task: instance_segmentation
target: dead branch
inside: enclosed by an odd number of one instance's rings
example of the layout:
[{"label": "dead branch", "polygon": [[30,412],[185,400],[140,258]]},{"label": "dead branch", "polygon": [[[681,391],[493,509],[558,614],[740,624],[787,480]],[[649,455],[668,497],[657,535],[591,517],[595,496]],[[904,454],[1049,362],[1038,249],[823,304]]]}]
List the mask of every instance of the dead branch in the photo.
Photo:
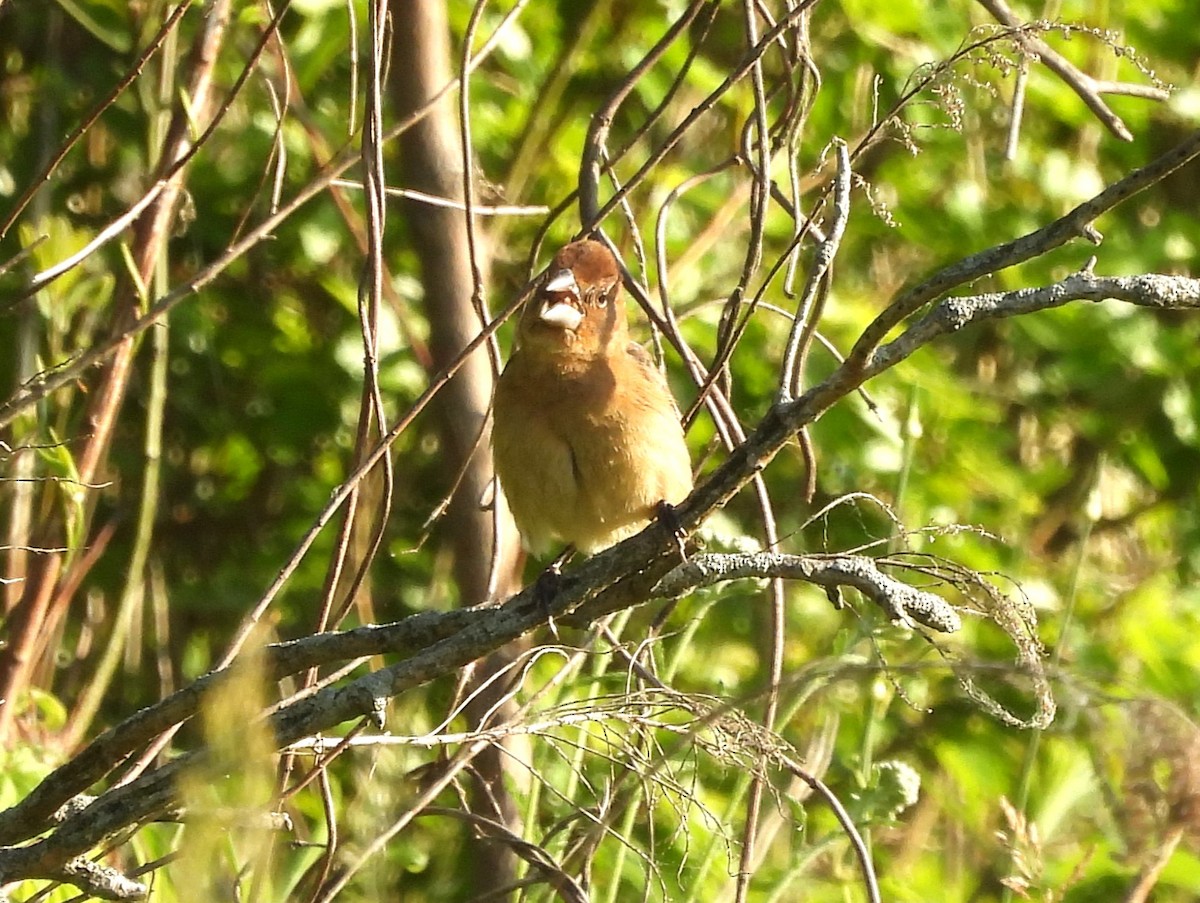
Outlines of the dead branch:
[{"label": "dead branch", "polygon": [[[1039,37],[1031,33],[1028,28],[1003,0],[979,0],[980,4],[1000,22],[1017,30],[1017,40],[1025,49],[1073,90],[1106,128],[1114,135],[1124,141],[1133,141],[1133,135],[1120,117],[1106,104],[1101,94],[1118,94],[1159,101],[1167,100],[1170,93],[1161,86],[1099,80],[1081,71]],[[1052,23],[1035,23],[1048,30],[1053,27]]]}]

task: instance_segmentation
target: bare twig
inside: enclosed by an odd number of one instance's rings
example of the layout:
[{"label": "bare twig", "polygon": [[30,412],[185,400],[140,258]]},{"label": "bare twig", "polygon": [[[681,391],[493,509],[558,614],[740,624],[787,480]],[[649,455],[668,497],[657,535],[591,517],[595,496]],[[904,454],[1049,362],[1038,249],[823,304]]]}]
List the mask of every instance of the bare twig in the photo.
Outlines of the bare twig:
[{"label": "bare twig", "polygon": [[39,189],[48,179],[74,146],[100,117],[137,79],[146,65],[174,29],[182,16],[191,6],[190,0],[186,0],[175,7],[117,85],[97,104],[63,142],[61,146],[47,162],[37,176],[30,180],[26,189],[18,199],[0,226],[0,240],[4,237]]},{"label": "bare twig", "polygon": [[[332,183],[360,160],[357,150],[350,148],[340,153],[289,202],[285,204],[240,240],[231,245],[211,263],[180,283],[176,288],[153,301],[146,311],[129,324],[118,334],[96,343],[73,359],[58,363],[22,385],[0,405],[0,428],[8,426],[16,416],[54,391],[68,384],[107,359],[119,348],[125,339],[145,331],[181,302],[195,295],[251,249],[271,236],[275,229],[309,201],[326,190]],[[384,133],[385,143],[406,131],[428,114],[444,96],[457,88],[460,82],[456,79],[449,82],[423,105]],[[500,31],[499,27],[471,59],[470,70],[478,67],[496,47]]]},{"label": "bare twig", "polygon": [[1185,834],[1184,828],[1177,826],[1171,830],[1161,844],[1152,860],[1141,869],[1133,885],[1123,899],[1123,903],[1146,903]]},{"label": "bare twig", "polygon": [[[744,55],[738,65],[722,83],[700,102],[645,161],[635,174],[592,215],[583,215],[591,210],[592,201],[581,200],[581,217],[585,230],[602,222],[621,202],[627,194],[641,184],[645,178],[670,152],[696,122],[713,108],[719,99],[747,74],[762,54],[814,4],[817,0],[804,0],[788,11],[787,15],[765,33],[760,41]],[[598,194],[599,174],[598,154],[594,154],[585,160],[580,176],[581,191],[592,191],[594,186]],[[594,116],[593,123],[596,136],[602,137],[607,127]],[[597,149],[600,145],[589,140],[587,147]]]},{"label": "bare twig", "polygon": [[[1044,41],[1029,31],[1029,27],[1013,12],[1003,0],[978,0],[999,22],[1015,29],[1018,42],[1072,89],[1111,133],[1123,141],[1133,141],[1133,136],[1123,121],[1102,99],[1101,94],[1120,94],[1160,101],[1169,99],[1169,92],[1162,87],[1098,80],[1081,71]],[[1046,28],[1052,27],[1050,23],[1045,23]]]},{"label": "bare twig", "polygon": [[953,297],[940,302],[926,315],[912,324],[901,336],[877,350],[871,367],[888,369],[938,336],[954,332],[982,320],[1015,316],[1051,309],[1078,300],[1096,302],[1113,299],[1148,308],[1164,310],[1200,309],[1200,279],[1186,277],[1154,274],[1122,277],[1098,277],[1088,269],[1070,275],[1053,285],[972,296]]},{"label": "bare twig", "polygon": [[[475,204],[471,209],[476,216],[539,216],[548,213],[550,208],[544,205],[487,205]],[[388,196],[419,201],[430,205],[465,211],[467,208],[464,202],[411,189],[389,187],[384,190]],[[359,190],[364,189],[361,182],[344,179],[336,179],[331,181],[331,186]]]},{"label": "bare twig", "polygon": [[799,778],[824,800],[834,813],[843,831],[851,841],[867,891],[868,899],[872,903],[879,903],[881,897],[869,850],[849,814],[836,796],[825,783],[792,760],[784,756],[783,765],[794,775]]},{"label": "bare twig", "polygon": [[693,0],[682,14],[630,72],[601,108],[592,115],[581,159],[578,196],[582,229],[586,232],[599,227],[603,218],[629,190],[629,185],[620,191],[601,209],[599,202],[599,189],[602,164],[606,151],[607,136],[617,110],[642,77],[662,56],[694,20],[709,0]]},{"label": "bare twig", "polygon": [[819,321],[821,309],[818,298],[822,296],[822,287],[828,278],[849,218],[851,174],[848,150],[845,143],[835,138],[834,147],[837,158],[837,168],[831,221],[825,238],[820,241],[814,261],[801,296],[786,346],[777,398],[785,403],[794,399],[799,391],[803,377],[804,363]]},{"label": "bare twig", "polygon": [[838,588],[847,586],[858,590],[883,609],[891,620],[910,626],[915,623],[940,632],[956,632],[961,626],[961,620],[952,607],[936,595],[917,589],[883,574],[870,557],[821,555],[803,556],[772,552],[692,555],[689,560],[665,575],[652,591],[655,597],[678,598],[693,590],[733,579],[778,577],[801,580],[825,587],[831,599],[836,601]]},{"label": "bare twig", "polygon": [[1099,235],[1091,224],[1104,213],[1164,178],[1200,155],[1200,131],[1198,129],[1173,148],[1142,167],[1133,171],[1052,223],[1024,236],[977,253],[945,268],[903,292],[864,331],[847,357],[847,367],[854,370],[873,369],[871,358],[879,343],[894,327],[921,307],[958,286],[1042,255],[1078,237],[1098,243]]},{"label": "bare twig", "polygon": [[76,266],[84,259],[119,234],[143,212],[164,191],[169,189],[191,160],[207,143],[221,123],[250,76],[256,69],[258,61],[290,5],[290,0],[285,0],[277,14],[263,31],[258,45],[251,54],[223,103],[201,134],[174,157],[156,183],[122,215],[118,217],[97,235],[84,249],[33,277],[25,292],[17,297],[14,302],[33,294]]}]

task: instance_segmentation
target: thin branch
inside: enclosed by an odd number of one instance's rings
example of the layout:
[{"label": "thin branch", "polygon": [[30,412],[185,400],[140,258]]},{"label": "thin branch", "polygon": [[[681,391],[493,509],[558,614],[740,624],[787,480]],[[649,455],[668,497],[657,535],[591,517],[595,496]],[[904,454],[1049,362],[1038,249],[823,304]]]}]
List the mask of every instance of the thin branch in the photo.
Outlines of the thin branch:
[{"label": "thin branch", "polygon": [[30,182],[0,227],[0,239],[4,238],[14,223],[33,198],[43,183],[47,181],[58,166],[75,145],[107,109],[113,105],[124,91],[135,82],[148,62],[161,46],[190,6],[190,0],[182,0],[170,14],[126,73],[106,96],[97,104],[71,133],[39,173]]},{"label": "thin branch", "polygon": [[959,331],[967,326],[984,320],[1017,316],[1054,308],[1078,300],[1097,302],[1112,299],[1158,310],[1177,310],[1200,309],[1200,279],[1181,276],[1152,274],[1118,277],[1096,276],[1089,268],[1070,275],[1052,285],[981,295],[952,297],[939,302],[929,313],[914,323],[898,338],[880,348],[873,357],[872,373],[890,368],[939,336]]},{"label": "thin branch", "polygon": [[[550,212],[550,207],[543,205],[476,205],[471,208],[473,213],[480,216],[539,216]],[[385,192],[388,196],[418,201],[429,205],[465,211],[467,207],[463,202],[412,189],[396,188],[386,188]],[[359,181],[343,179],[334,179],[330,184],[335,187],[363,190],[363,184]]]},{"label": "thin branch", "polygon": [[479,829],[482,834],[495,841],[501,842],[538,872],[545,883],[555,890],[564,903],[587,903],[590,899],[584,887],[558,864],[547,850],[520,837],[503,824],[475,813],[443,807],[428,807],[419,814],[423,816],[445,816],[465,821]]},{"label": "thin branch", "polygon": [[825,238],[818,245],[816,255],[801,296],[786,347],[777,399],[783,403],[794,400],[802,382],[804,362],[817,328],[821,310],[818,298],[833,266],[849,218],[850,204],[851,171],[848,150],[844,141],[836,138],[833,143],[837,161],[837,172],[835,180],[832,220]]},{"label": "thin branch", "polygon": [[642,77],[662,56],[691,23],[710,0],[693,0],[683,13],[630,71],[623,81],[591,118],[581,157],[578,194],[581,226],[585,232],[598,227],[605,215],[619,203],[631,186],[618,191],[602,211],[599,202],[599,190],[602,162],[605,156],[607,137],[617,110]]},{"label": "thin branch", "polygon": [[880,571],[872,558],[865,556],[839,555],[796,555],[773,552],[732,554],[700,554],[690,556],[688,561],[672,570],[651,590],[655,597],[678,598],[694,590],[734,579],[757,578],[797,579],[824,587],[832,601],[836,602],[839,588],[844,586],[854,588],[883,609],[891,620],[909,626],[918,624],[940,632],[951,633],[961,629],[961,618],[951,606],[935,594],[919,590]]},{"label": "thin branch", "polygon": [[[761,40],[745,54],[736,69],[715,89],[697,105],[644,162],[637,172],[592,215],[582,215],[592,210],[593,200],[580,200],[581,220],[585,230],[599,224],[624,198],[628,193],[641,184],[650,171],[664,159],[696,122],[714,107],[719,99],[749,72],[756,60],[814,4],[817,0],[805,0],[789,11],[781,21],[766,32]],[[599,177],[599,144],[594,144],[591,131],[584,153],[592,155],[585,160],[586,169],[581,168],[580,181],[581,191],[598,191]],[[607,125],[593,117],[593,127],[596,139],[602,139],[607,130]]]},{"label": "thin branch", "polygon": [[1121,903],[1146,903],[1186,832],[1183,827],[1177,826],[1172,828],[1160,844],[1153,859],[1143,867],[1137,876],[1133,885]]},{"label": "thin branch", "polygon": [[1160,101],[1169,99],[1169,92],[1161,87],[1098,80],[1081,71],[1039,37],[1030,33],[1029,28],[1002,0],[977,0],[980,4],[1001,23],[1015,29],[1016,39],[1026,51],[1033,55],[1073,90],[1100,121],[1112,134],[1124,141],[1133,141],[1133,136],[1123,121],[1102,99],[1101,94],[1120,94]]},{"label": "thin branch", "polygon": [[818,778],[787,757],[781,757],[784,767],[810,787],[815,792],[830,806],[844,832],[850,840],[855,852],[867,891],[868,899],[872,903],[880,903],[881,899],[877,878],[871,860],[869,849],[845,808],[829,787]]},{"label": "thin branch", "polygon": [[[117,334],[95,344],[74,358],[55,364],[22,385],[0,405],[0,429],[8,426],[20,413],[107,359],[119,349],[127,338],[137,335],[154,325],[159,318],[185,300],[195,295],[252,248],[272,235],[277,227],[292,216],[301,207],[328,188],[332,182],[361,160],[356,148],[346,148],[290,201],[208,265],[153,302],[144,313]],[[443,97],[458,87],[459,80],[449,82],[429,100],[386,132],[384,143],[400,135],[429,114]],[[501,25],[471,60],[470,71],[482,64],[498,43]]]},{"label": "thin branch", "polygon": [[[140,711],[102,733],[85,748],[50,774],[25,798],[0,814],[0,844],[14,844],[42,832],[56,811],[116,768],[125,758],[165,730],[193,716],[205,697],[229,678],[229,668],[209,673],[180,691]],[[291,642],[271,645],[264,650],[264,669],[268,679],[277,680],[322,665],[361,658],[386,652],[399,653],[416,651],[468,627],[484,613],[480,608],[441,612],[425,612],[389,625],[362,627],[347,632],[319,634]]]},{"label": "thin branch", "polygon": [[125,212],[99,233],[84,249],[33,277],[25,291],[14,299],[14,303],[33,294],[67,272],[104,244],[111,240],[137,218],[139,214],[165,190],[172,187],[174,181],[192,159],[207,143],[222,122],[250,76],[256,70],[258,60],[277,29],[290,5],[290,0],[285,0],[279,11],[264,30],[256,47],[252,52],[222,105],[218,109],[210,122],[196,140],[173,160],[155,185]]},{"label": "thin branch", "polygon": [[932,276],[901,293],[864,331],[847,357],[847,367],[853,369],[872,369],[871,358],[879,344],[895,326],[926,304],[958,286],[1037,257],[1078,237],[1085,237],[1097,244],[1101,238],[1091,224],[1100,216],[1136,194],[1155,184],[1200,155],[1200,128],[1173,148],[1109,186],[1052,223],[1014,240],[979,252],[940,270]]},{"label": "thin branch", "polygon": [[54,265],[32,276],[24,295],[16,299],[14,303],[36,292],[70,270],[119,235],[135,221],[159,196],[170,185],[170,178],[164,178],[159,180],[136,202],[107,226],[99,231],[93,239],[77,252],[65,258]]}]

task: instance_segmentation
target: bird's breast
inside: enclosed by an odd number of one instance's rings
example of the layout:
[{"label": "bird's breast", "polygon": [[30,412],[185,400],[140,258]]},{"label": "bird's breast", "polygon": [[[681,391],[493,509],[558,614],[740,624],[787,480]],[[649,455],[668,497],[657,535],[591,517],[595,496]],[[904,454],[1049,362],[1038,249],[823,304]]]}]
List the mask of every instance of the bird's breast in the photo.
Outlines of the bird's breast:
[{"label": "bird's breast", "polygon": [[511,360],[497,387],[494,445],[497,469],[515,519],[532,550],[556,541],[574,543],[586,552],[602,548],[642,528],[661,499],[676,504],[691,490],[690,462],[674,403],[660,376],[628,355],[546,366],[546,362],[523,360],[519,351]]}]

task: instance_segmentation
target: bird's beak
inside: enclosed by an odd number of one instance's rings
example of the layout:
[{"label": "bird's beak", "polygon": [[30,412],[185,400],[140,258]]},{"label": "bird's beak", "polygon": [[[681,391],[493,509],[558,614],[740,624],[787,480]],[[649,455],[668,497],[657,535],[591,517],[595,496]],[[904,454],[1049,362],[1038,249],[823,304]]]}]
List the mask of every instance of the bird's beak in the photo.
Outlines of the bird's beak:
[{"label": "bird's beak", "polygon": [[545,324],[570,331],[575,331],[583,320],[583,313],[579,308],[579,288],[573,272],[567,267],[554,272],[543,286],[541,291],[544,297],[538,316],[540,321]]},{"label": "bird's beak", "polygon": [[571,331],[575,331],[583,320],[583,313],[573,304],[568,301],[556,301],[549,298],[543,305],[539,313],[539,319],[545,324]]},{"label": "bird's beak", "polygon": [[547,293],[568,293],[578,297],[579,289],[573,272],[567,267],[552,274],[549,279],[543,287],[543,291]]}]

